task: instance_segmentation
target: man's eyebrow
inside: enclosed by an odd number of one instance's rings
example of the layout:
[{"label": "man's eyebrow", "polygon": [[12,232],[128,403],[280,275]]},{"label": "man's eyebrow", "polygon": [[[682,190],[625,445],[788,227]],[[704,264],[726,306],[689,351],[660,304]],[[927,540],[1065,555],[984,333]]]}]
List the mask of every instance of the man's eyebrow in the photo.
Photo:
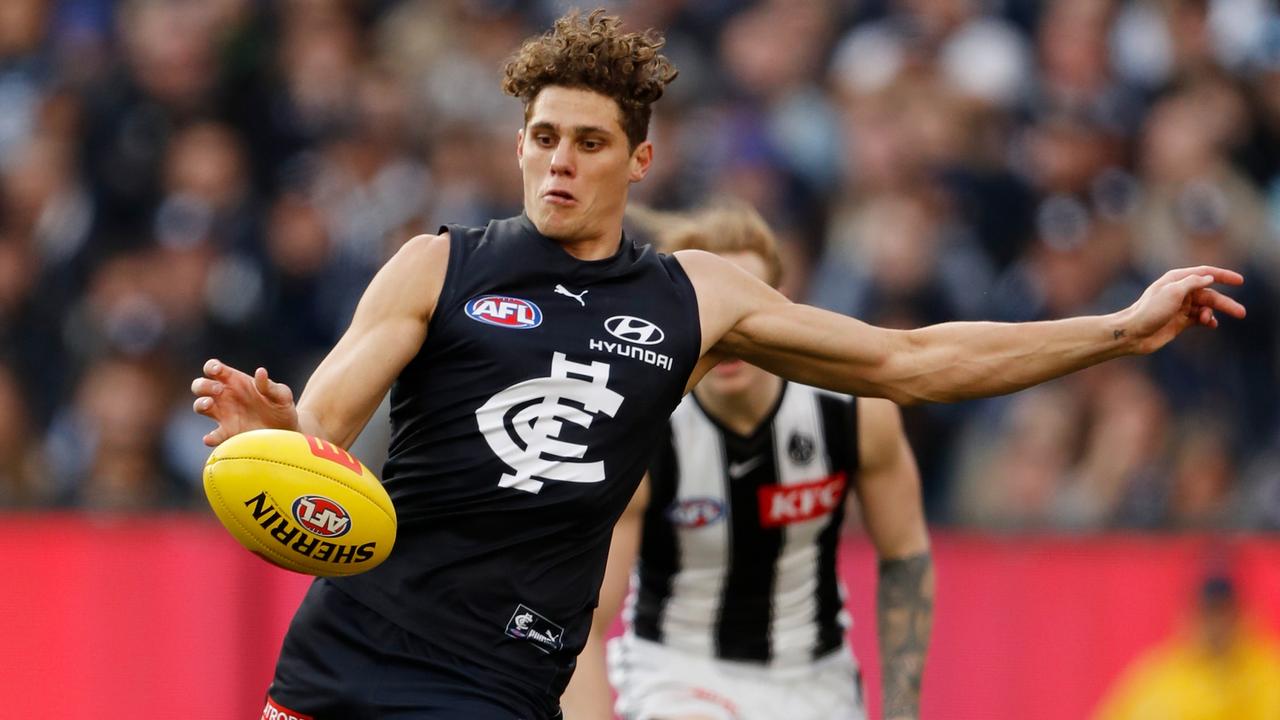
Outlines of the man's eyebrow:
[{"label": "man's eyebrow", "polygon": [[[614,134],[606,128],[598,126],[582,125],[584,126],[575,126],[570,129],[573,134],[578,136],[594,134],[610,136]],[[530,123],[530,130],[548,130],[554,132],[560,132],[561,128],[553,123],[545,121]]]}]

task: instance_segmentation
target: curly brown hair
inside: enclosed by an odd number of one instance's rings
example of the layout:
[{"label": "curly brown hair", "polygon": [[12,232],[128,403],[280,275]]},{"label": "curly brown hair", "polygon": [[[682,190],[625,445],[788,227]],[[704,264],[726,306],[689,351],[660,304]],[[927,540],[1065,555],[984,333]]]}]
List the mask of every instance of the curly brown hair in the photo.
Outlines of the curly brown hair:
[{"label": "curly brown hair", "polygon": [[504,68],[503,91],[524,102],[526,123],[534,100],[542,89],[552,85],[587,89],[612,98],[620,108],[620,122],[632,149],[644,141],[647,135],[652,103],[661,97],[667,84],[677,76],[677,71],[667,58],[657,52],[665,45],[665,39],[654,30],[622,33],[620,17],[607,15],[604,9],[596,9],[584,18],[576,9],[555,21],[553,29],[538,37],[527,40]]}]

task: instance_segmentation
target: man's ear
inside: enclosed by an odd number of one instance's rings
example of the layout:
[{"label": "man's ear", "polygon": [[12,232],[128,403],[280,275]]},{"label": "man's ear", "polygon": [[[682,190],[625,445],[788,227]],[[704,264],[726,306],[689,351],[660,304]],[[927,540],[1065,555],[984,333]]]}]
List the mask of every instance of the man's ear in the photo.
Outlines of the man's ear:
[{"label": "man's ear", "polygon": [[630,182],[635,183],[644,179],[650,168],[653,158],[653,144],[647,140],[640,143],[632,152],[630,159],[629,178]]},{"label": "man's ear", "polygon": [[523,147],[524,129],[523,127],[517,131],[517,144],[516,153],[519,167],[523,170]]}]

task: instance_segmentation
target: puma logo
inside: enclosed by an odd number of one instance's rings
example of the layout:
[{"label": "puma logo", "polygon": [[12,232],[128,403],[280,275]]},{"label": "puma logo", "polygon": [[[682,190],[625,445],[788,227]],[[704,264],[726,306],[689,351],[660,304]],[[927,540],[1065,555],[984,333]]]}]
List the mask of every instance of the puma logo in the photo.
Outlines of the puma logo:
[{"label": "puma logo", "polygon": [[585,307],[585,301],[582,297],[590,291],[586,290],[576,294],[571,292],[561,284],[557,284],[554,289],[555,293],[567,296],[579,302],[581,306]]}]

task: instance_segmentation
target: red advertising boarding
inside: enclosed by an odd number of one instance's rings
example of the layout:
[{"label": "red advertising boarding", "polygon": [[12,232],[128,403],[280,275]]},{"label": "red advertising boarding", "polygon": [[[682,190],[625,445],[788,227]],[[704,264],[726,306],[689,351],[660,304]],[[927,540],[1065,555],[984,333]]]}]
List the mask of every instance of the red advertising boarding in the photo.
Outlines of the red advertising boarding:
[{"label": "red advertising boarding", "polygon": [[[151,518],[62,515],[0,515],[0,542],[9,560],[0,599],[0,689],[5,717],[38,717],[49,720],[95,717],[137,717],[178,708],[187,720],[259,717],[281,637],[310,579],[263,563],[239,546],[212,518],[197,514]],[[923,717],[953,720],[1080,720],[1088,717],[1108,686],[1128,662],[1181,626],[1207,563],[1227,560],[1238,581],[1243,604],[1261,625],[1280,635],[1280,539],[1147,536],[1055,537],[934,534],[938,589],[934,635],[924,682]],[[879,717],[874,609],[875,557],[864,539],[847,540],[841,559],[855,623],[852,634],[873,708],[871,717]],[[809,506],[801,498],[788,507],[817,509],[822,492],[814,492]]]}]

